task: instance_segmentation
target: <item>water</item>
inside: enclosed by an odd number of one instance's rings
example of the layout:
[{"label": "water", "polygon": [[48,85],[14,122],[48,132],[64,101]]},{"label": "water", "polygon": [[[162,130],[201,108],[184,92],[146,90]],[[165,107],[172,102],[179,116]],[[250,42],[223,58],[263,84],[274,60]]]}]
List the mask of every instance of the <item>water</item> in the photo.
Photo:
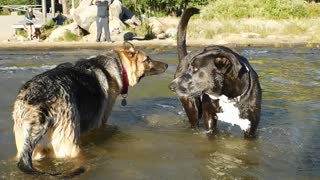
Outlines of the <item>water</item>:
[{"label": "water", "polygon": [[[241,48],[240,52],[249,59],[250,63],[259,74],[263,92],[261,122],[258,129],[258,139],[251,141],[243,139],[241,128],[218,122],[219,131],[213,137],[208,137],[203,133],[189,129],[187,119],[177,98],[169,90],[167,86],[172,79],[176,66],[176,48],[151,48],[145,49],[151,57],[168,63],[169,67],[166,73],[143,79],[140,84],[129,89],[128,106],[120,107],[120,99],[115,105],[107,127],[87,134],[82,138],[82,143],[86,172],[76,178],[81,179],[207,179],[233,179],[237,178],[250,179],[300,179],[320,177],[320,138],[318,134],[320,127],[320,49],[297,47],[285,48],[257,47]],[[18,90],[24,82],[34,76],[63,62],[74,61],[81,58],[103,53],[103,50],[85,49],[63,50],[56,49],[32,50],[19,50],[0,50],[0,178],[9,179],[34,179],[35,177],[24,174],[17,169],[16,162],[13,158],[16,152],[12,128],[13,124],[11,116],[13,102]],[[35,166],[46,171],[57,172],[69,170],[73,167],[73,161],[45,159],[39,162],[34,162]]]}]

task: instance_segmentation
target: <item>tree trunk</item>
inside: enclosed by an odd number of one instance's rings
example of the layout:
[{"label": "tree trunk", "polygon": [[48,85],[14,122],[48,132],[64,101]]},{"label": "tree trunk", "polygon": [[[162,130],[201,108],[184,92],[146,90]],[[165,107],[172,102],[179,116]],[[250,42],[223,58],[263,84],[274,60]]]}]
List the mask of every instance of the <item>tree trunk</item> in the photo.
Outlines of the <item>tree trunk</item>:
[{"label": "tree trunk", "polygon": [[62,3],[63,14],[69,14],[68,5],[68,0],[63,0],[61,1]]}]

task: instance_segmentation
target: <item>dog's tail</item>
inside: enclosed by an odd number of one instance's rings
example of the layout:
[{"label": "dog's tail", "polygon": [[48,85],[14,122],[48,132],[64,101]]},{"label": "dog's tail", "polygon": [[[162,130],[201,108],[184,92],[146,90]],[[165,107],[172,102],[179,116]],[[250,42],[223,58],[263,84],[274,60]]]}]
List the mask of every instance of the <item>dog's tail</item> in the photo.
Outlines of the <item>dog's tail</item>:
[{"label": "dog's tail", "polygon": [[179,63],[187,54],[186,43],[186,39],[187,27],[189,20],[194,14],[200,14],[200,9],[192,7],[187,9],[186,9],[182,16],[180,21],[179,23],[177,35],[177,47],[178,51]]},{"label": "dog's tail", "polygon": [[40,123],[33,123],[36,125],[24,125],[28,128],[25,130],[26,134],[25,139],[21,149],[19,157],[19,161],[17,165],[20,170],[28,174],[45,174],[42,172],[38,171],[33,167],[32,162],[32,156],[34,149],[37,144],[43,137],[51,125],[52,124],[50,120],[45,120],[43,124],[39,122]]},{"label": "dog's tail", "polygon": [[32,164],[32,155],[35,147],[40,140],[41,140],[48,130],[52,125],[52,119],[48,118],[43,122],[45,123],[33,124],[34,125],[28,127],[27,131],[27,136],[24,143],[19,156],[19,161],[17,164],[18,168],[25,173],[35,175],[44,175],[55,176],[65,178],[70,178],[81,174],[86,171],[84,167],[79,167],[72,170],[66,173],[56,172],[58,173],[44,172],[43,172],[34,168]]}]

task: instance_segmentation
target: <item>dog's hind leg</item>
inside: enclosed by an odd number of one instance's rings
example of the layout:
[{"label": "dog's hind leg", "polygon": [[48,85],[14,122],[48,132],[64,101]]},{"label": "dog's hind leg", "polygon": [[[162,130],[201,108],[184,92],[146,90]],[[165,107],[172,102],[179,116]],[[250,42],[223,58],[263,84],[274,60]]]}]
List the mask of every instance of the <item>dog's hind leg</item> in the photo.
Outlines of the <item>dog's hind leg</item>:
[{"label": "dog's hind leg", "polygon": [[[51,145],[52,145],[55,157],[60,158],[73,158],[77,157],[80,153],[80,120],[79,113],[77,113],[75,109],[65,106],[62,105],[60,109],[58,112],[55,116],[56,121],[51,138]],[[63,107],[67,107],[64,110]]]},{"label": "dog's hind leg", "polygon": [[181,97],[180,100],[189,120],[192,129],[193,128],[198,128],[199,126],[199,119],[201,118],[202,114],[202,110],[200,106],[200,102],[199,98],[193,98]]}]

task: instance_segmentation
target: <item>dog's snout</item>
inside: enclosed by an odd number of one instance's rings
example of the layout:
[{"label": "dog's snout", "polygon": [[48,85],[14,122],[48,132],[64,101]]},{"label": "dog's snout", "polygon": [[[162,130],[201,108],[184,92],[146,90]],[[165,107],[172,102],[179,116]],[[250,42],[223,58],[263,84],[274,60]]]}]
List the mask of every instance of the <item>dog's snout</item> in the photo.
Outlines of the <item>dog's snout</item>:
[{"label": "dog's snout", "polygon": [[177,87],[177,84],[174,82],[173,82],[169,84],[169,88],[171,91],[175,91]]},{"label": "dog's snout", "polygon": [[164,65],[166,70],[168,68],[168,64],[167,64]]}]

